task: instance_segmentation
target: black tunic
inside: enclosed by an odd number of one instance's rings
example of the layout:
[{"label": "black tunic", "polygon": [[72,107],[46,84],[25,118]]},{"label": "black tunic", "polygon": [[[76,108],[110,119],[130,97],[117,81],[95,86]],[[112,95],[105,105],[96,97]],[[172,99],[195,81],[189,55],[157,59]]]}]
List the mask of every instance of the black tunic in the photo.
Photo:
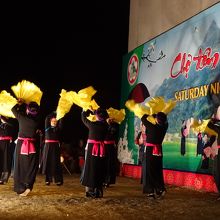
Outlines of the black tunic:
[{"label": "black tunic", "polygon": [[[143,167],[143,193],[148,193],[146,194],[157,192],[155,193],[160,193],[160,192],[165,190],[164,180],[163,175],[163,165],[162,156],[155,156],[152,154],[153,150],[153,147],[147,145],[146,143],[146,150],[144,158]],[[153,144],[162,145],[163,140],[165,136],[166,132],[168,128],[168,123],[162,124],[153,124],[147,120],[148,115],[144,115],[141,119],[142,123],[145,125],[146,129],[146,142],[149,143]]]},{"label": "black tunic", "polygon": [[105,184],[115,184],[116,182],[117,164],[117,140],[118,128],[118,124],[114,122],[113,122],[109,124],[109,126],[108,131],[105,140],[105,149],[106,155],[105,153],[106,159],[106,163],[105,180]]},{"label": "black tunic", "polygon": [[220,120],[213,119],[211,120],[210,121],[207,126],[213,130],[218,134],[217,137],[217,143],[219,147],[218,148],[218,153],[219,154],[215,155],[213,163],[213,175],[218,192],[219,194],[220,192]]},{"label": "black tunic", "polygon": [[36,140],[33,143],[35,147],[36,153],[32,153],[28,155],[24,155],[20,153],[23,140],[19,140],[18,138],[15,151],[15,156],[14,177],[14,191],[18,193],[22,193],[23,192],[28,188],[32,190],[36,178],[37,170],[38,172],[39,160],[39,147],[37,130],[39,129],[39,118],[37,117],[32,117],[31,115],[27,115],[24,111],[21,105],[16,104],[12,109],[12,111],[18,121],[19,125],[19,128],[18,137],[25,138],[32,138]]},{"label": "black tunic", "polygon": [[[89,143],[87,145],[87,149],[84,167],[84,169],[82,173],[81,181],[82,185],[93,188],[101,188],[103,184],[104,180],[105,164],[105,158],[103,157],[97,156],[93,156],[92,153],[93,145],[95,144]],[[104,142],[107,133],[108,127],[108,126],[107,122],[97,121],[93,122],[87,119],[87,115],[88,117],[90,113],[90,111],[85,111],[87,112],[82,112],[82,113],[81,117],[82,121],[89,130],[88,139],[98,141]]]},{"label": "black tunic", "polygon": [[[12,166],[13,157],[14,149],[14,137],[13,139],[14,133],[13,126],[7,122],[0,124],[0,166],[0,181],[5,182],[7,182],[11,172]],[[12,139],[7,139],[10,138]]]},{"label": "black tunic", "polygon": [[50,114],[47,118],[46,116],[45,125],[45,141],[48,140],[59,141],[57,142],[51,142],[45,143],[43,151],[42,160],[42,173],[46,175],[46,182],[52,182],[52,178],[54,178],[55,183],[63,183],[63,178],[62,167],[60,159],[61,153],[60,145],[61,137],[62,123],[62,119],[58,120],[57,125],[56,127],[51,127],[50,120],[51,119]]}]

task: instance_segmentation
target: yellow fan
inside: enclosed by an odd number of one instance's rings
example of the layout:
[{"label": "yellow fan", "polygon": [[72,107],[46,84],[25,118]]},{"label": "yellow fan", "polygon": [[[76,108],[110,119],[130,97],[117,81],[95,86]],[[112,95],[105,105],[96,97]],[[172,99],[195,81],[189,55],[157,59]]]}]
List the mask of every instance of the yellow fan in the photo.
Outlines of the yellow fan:
[{"label": "yellow fan", "polygon": [[99,107],[99,106],[94,99],[89,101],[87,99],[86,101],[80,98],[77,93],[74,93],[72,97],[73,103],[77,105],[82,108],[83,108],[84,112],[85,111],[89,109],[93,110],[97,110]]},{"label": "yellow fan", "polygon": [[155,97],[151,99],[151,100],[144,104],[146,105],[144,106],[137,103],[136,104],[134,100],[130,100],[126,101],[125,105],[130,111],[134,112],[135,115],[140,118],[145,114],[147,114],[148,115],[147,120],[153,124],[157,124],[155,118],[151,115],[156,114],[159,112],[162,112],[166,114],[168,114],[176,105],[176,101],[171,100],[171,99],[166,102],[165,101],[163,97]]},{"label": "yellow fan", "polygon": [[[109,116],[109,118],[113,119],[115,122],[119,124],[124,120],[125,116],[125,109],[118,110],[111,107],[112,108],[107,109],[107,112]],[[92,114],[91,114],[87,117],[90,121],[94,121],[92,122],[96,121],[96,116]]]},{"label": "yellow fan", "polygon": [[161,112],[165,113],[167,115],[173,110],[176,105],[177,101],[175,100],[169,99],[171,100],[169,100],[165,103],[165,107],[163,108]]},{"label": "yellow fan", "polygon": [[73,98],[72,100],[73,91],[71,91],[67,92],[66,90],[62,89],[60,94],[60,98],[58,102],[58,105],[56,111],[57,114],[56,119],[58,120],[63,117],[65,116],[65,114],[69,112],[73,104]]},{"label": "yellow fan", "polygon": [[18,84],[11,87],[12,90],[17,98],[24,100],[25,103],[28,103],[32,101],[36,102],[39,106],[42,96],[43,93],[42,92],[34,83],[24,80],[20,81]]},{"label": "yellow fan", "polygon": [[197,133],[200,132],[204,132],[205,128],[210,120],[211,119],[205,120],[199,120],[192,118],[189,120],[191,121],[190,124],[190,128],[191,128],[193,132]]},{"label": "yellow fan", "polygon": [[176,105],[176,101],[171,99],[166,102],[163,97],[159,96],[160,97],[154,97],[149,101],[146,103],[145,104],[146,106],[150,108],[151,112],[151,115],[156,114],[159,112],[162,112],[166,114],[166,115],[171,112]]},{"label": "yellow fan", "polygon": [[100,107],[96,102],[94,99],[92,100],[88,103],[88,107],[85,109],[89,109],[96,110]]},{"label": "yellow fan", "polygon": [[122,109],[118,110],[111,107],[108,109],[107,108],[107,112],[109,116],[109,118],[113,119],[115,122],[119,124],[124,120],[125,116],[125,109]]},{"label": "yellow fan", "polygon": [[217,137],[218,135],[216,132],[207,126],[204,131],[204,133],[206,133],[210,136],[214,135],[215,136]]},{"label": "yellow fan", "polygon": [[134,112],[135,115],[140,118],[145,114],[150,115],[151,111],[150,108],[148,108],[137,103],[136,104],[134,100],[127,100],[125,104],[125,105],[130,111]]},{"label": "yellow fan", "polygon": [[81,100],[86,101],[90,101],[93,96],[97,91],[91,86],[88,87],[83,89],[81,89],[78,93],[78,94]]},{"label": "yellow fan", "polygon": [[95,115],[91,114],[86,118],[93,122],[95,122],[97,120]]},{"label": "yellow fan", "polygon": [[16,97],[15,99],[11,94],[4,90],[2,92],[1,90],[0,97],[0,115],[2,115],[8,117],[15,118],[15,117],[11,110],[13,106],[15,106],[17,103]]},{"label": "yellow fan", "polygon": [[92,100],[92,96],[96,93],[96,91],[91,85],[90,87],[88,87],[79,91],[78,93],[74,92],[70,95],[72,95],[72,99],[74,103],[75,104],[82,108],[84,109],[82,110],[89,110],[87,109],[96,110],[100,107],[99,106],[93,98]]},{"label": "yellow fan", "polygon": [[150,114],[147,118],[148,121],[155,125],[157,122],[156,123],[156,118],[151,115]]},{"label": "yellow fan", "polygon": [[217,136],[217,133],[213,130],[207,126],[210,120],[210,119],[205,120],[201,120],[191,119],[191,124],[190,129],[191,127],[192,131],[196,133],[201,132],[209,134],[210,136],[213,135]]},{"label": "yellow fan", "polygon": [[151,115],[154,114],[155,114],[162,111],[163,108],[164,110],[165,106],[165,102],[163,97],[154,97],[146,103],[144,104],[151,109]]}]

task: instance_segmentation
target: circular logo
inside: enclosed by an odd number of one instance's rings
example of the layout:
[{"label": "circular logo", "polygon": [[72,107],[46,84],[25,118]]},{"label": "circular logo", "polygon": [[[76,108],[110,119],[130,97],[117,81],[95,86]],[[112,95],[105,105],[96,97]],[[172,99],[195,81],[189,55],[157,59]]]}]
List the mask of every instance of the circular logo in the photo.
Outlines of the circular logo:
[{"label": "circular logo", "polygon": [[130,85],[133,85],[135,82],[138,76],[139,64],[139,60],[137,55],[135,54],[133,54],[129,61],[128,65],[127,74],[128,81]]}]

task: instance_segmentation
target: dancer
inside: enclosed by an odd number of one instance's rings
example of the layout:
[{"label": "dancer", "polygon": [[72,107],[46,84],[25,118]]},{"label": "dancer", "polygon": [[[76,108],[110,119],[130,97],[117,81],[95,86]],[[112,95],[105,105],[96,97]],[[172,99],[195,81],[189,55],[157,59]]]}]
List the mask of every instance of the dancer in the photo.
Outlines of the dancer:
[{"label": "dancer", "polygon": [[211,157],[212,157],[214,161],[213,162],[213,175],[218,192],[218,196],[217,200],[220,200],[220,108],[219,106],[217,112],[215,115],[209,122],[207,126],[211,129],[215,131],[217,134],[217,146],[212,146],[211,151]]},{"label": "dancer", "polygon": [[54,181],[57,186],[61,186],[63,183],[63,174],[61,160],[61,148],[60,148],[62,125],[62,118],[58,120],[56,118],[56,114],[57,113],[53,112],[46,117],[45,122],[45,144],[43,149],[42,158],[42,173],[45,174],[45,184],[48,185]]},{"label": "dancer", "polygon": [[85,147],[86,143],[82,137],[80,140],[79,138],[77,149],[78,162],[79,164],[80,172],[82,172],[84,166],[85,160]]},{"label": "dancer", "polygon": [[146,129],[142,122],[140,124],[140,131],[139,131],[137,136],[135,140],[135,145],[136,143],[139,147],[138,165],[142,165],[143,164],[144,152],[145,148],[146,136]]},{"label": "dancer", "polygon": [[142,185],[143,181],[143,174],[145,167],[146,167],[144,162],[145,162],[144,158],[145,154],[145,150],[146,136],[146,128],[141,121],[140,126],[140,131],[137,136],[135,142],[139,147],[139,148],[138,165],[141,166],[141,178],[140,182]]},{"label": "dancer", "polygon": [[18,103],[12,108],[12,111],[17,120],[18,120],[19,126],[18,138],[15,151],[14,179],[14,191],[21,196],[26,196],[32,191],[38,169],[39,163],[39,145],[38,141],[39,135],[39,105],[35,102],[31,102],[26,105],[22,99],[18,99]]},{"label": "dancer", "polygon": [[105,168],[106,169],[105,172],[104,187],[109,187],[110,184],[115,184],[116,182],[117,164],[117,146],[116,142],[117,142],[118,123],[117,123],[113,120],[115,119],[109,118],[107,120],[109,126],[108,129],[107,135],[106,135],[104,143],[105,143],[105,152],[106,160],[105,158],[106,163]]},{"label": "dancer", "polygon": [[[106,110],[99,107],[94,113],[91,110],[83,111],[81,117],[82,121],[89,130],[85,160],[84,168],[82,174],[81,178],[81,182],[86,188],[86,197],[99,198],[103,197],[103,189],[105,166],[105,149],[104,142],[108,129],[108,125],[106,121],[108,114]],[[95,114],[96,117],[96,121],[90,121],[87,117],[91,114]]]},{"label": "dancer", "polygon": [[171,99],[166,102],[163,97],[154,97],[144,105],[148,107],[145,107],[133,101],[135,100],[126,100],[125,106],[130,110],[134,112],[136,116],[140,117],[142,122],[146,128],[146,142],[145,144],[146,148],[146,152],[144,156],[143,169],[143,193],[147,195],[148,198],[159,198],[164,195],[166,191],[164,182],[163,173],[163,164],[162,143],[168,128],[167,114],[172,111],[172,110],[176,105],[176,101]]},{"label": "dancer", "polygon": [[9,118],[1,115],[0,118],[1,122],[0,127],[0,184],[5,184],[7,183],[11,173],[13,159],[14,149],[14,131],[15,129],[11,123],[9,122]]},{"label": "dancer", "polygon": [[146,148],[146,152],[144,158],[145,162],[144,160],[145,167],[143,170],[143,193],[147,193],[147,197],[153,198],[160,197],[164,195],[166,190],[165,187],[163,175],[163,162],[162,147],[162,143],[168,128],[167,116],[163,112],[159,112],[153,116],[155,119],[155,124],[152,123],[148,121],[148,115],[146,114],[142,116],[141,120],[145,126],[146,128],[146,133],[147,139],[145,144]]}]

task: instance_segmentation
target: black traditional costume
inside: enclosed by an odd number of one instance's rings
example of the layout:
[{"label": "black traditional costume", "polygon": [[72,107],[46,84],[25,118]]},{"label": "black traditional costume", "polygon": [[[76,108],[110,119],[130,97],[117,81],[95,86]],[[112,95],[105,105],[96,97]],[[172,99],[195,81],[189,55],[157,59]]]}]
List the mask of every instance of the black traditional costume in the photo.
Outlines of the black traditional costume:
[{"label": "black traditional costume", "polygon": [[108,117],[107,112],[99,108],[95,114],[101,119],[93,122],[88,119],[87,118],[91,112],[90,110],[84,111],[82,113],[81,118],[86,127],[90,130],[89,131],[86,150],[86,154],[84,168],[82,173],[81,180],[82,185],[86,186],[90,190],[86,192],[86,196],[97,197],[103,197],[103,192],[102,187],[104,182],[105,162],[105,147],[104,142],[108,129],[108,124],[105,119]]},{"label": "black traditional costume", "polygon": [[27,106],[28,112],[27,110],[27,114],[22,107],[22,105],[17,104],[11,109],[14,115],[18,121],[19,125],[19,129],[17,142],[15,152],[14,176],[14,191],[21,194],[27,190],[27,189],[32,191],[38,169],[39,163],[39,137],[38,133],[39,127],[38,106],[36,102],[32,102]]},{"label": "black traditional costume", "polygon": [[219,200],[220,198],[220,120],[215,119],[211,119],[207,126],[213,130],[218,134],[217,137],[217,146],[214,147],[217,148],[215,153],[212,152],[212,158],[214,159],[213,164],[213,175],[215,182],[219,195]]},{"label": "black traditional costume", "polygon": [[143,193],[145,193],[150,197],[155,197],[155,195],[161,195],[165,192],[165,188],[163,174],[163,163],[162,158],[163,160],[162,149],[162,143],[168,128],[167,116],[164,113],[160,112],[155,115],[157,123],[155,124],[154,124],[147,120],[148,115],[143,115],[141,119],[142,123],[145,125],[146,129],[146,140],[145,147],[146,145],[146,150],[144,158],[145,169],[143,169]]},{"label": "black traditional costume", "polygon": [[114,122],[109,122],[109,126],[107,134],[104,142],[105,146],[106,165],[104,185],[107,187],[111,184],[115,184],[116,182],[117,164],[117,141],[118,123]]},{"label": "black traditional costume", "polygon": [[9,177],[11,173],[13,159],[14,149],[14,131],[15,129],[12,124],[9,123],[9,119],[3,116],[0,116],[1,118],[2,123],[0,125],[0,184],[4,184],[8,182]]},{"label": "black traditional costume", "polygon": [[52,118],[56,118],[54,114],[51,114],[46,117],[45,122],[45,144],[43,149],[42,158],[42,173],[45,174],[45,179],[46,185],[48,185],[52,182],[54,177],[54,182],[58,185],[62,185],[63,183],[63,174],[61,160],[60,161],[61,153],[61,148],[60,148],[62,125],[62,119],[61,119],[57,121],[57,125],[53,127],[50,122]]}]

